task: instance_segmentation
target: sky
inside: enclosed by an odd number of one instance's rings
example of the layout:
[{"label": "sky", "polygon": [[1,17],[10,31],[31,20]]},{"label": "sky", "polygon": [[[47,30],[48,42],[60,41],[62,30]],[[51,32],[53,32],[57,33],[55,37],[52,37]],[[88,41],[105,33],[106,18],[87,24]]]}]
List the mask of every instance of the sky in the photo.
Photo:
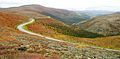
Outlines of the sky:
[{"label": "sky", "polygon": [[15,7],[23,5],[36,4],[42,5],[48,7],[58,8],[62,9],[77,10],[83,10],[94,9],[98,10],[96,9],[100,10],[98,9],[103,10],[117,10],[115,11],[120,10],[120,0],[0,0],[0,7],[4,8],[11,7]]}]

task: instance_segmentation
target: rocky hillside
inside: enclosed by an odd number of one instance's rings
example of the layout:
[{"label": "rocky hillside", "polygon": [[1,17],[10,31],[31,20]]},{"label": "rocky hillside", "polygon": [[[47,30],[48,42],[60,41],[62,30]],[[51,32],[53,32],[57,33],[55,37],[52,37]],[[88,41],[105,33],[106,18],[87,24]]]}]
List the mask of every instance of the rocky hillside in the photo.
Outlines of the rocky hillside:
[{"label": "rocky hillside", "polygon": [[[73,11],[66,10],[62,9],[58,9],[46,7],[39,5],[27,5],[23,6],[10,8],[5,9],[13,12],[11,13],[15,12],[13,13],[22,13],[23,15],[27,15],[28,16],[29,14],[30,18],[32,15],[32,17],[43,16],[45,15],[50,16],[54,18],[67,24],[70,24],[79,22],[86,19],[86,17],[84,17],[77,13]],[[0,9],[4,11],[6,10],[4,9]]]},{"label": "rocky hillside", "polygon": [[119,13],[109,14],[111,15],[106,15],[95,17],[90,20],[83,23],[79,24],[81,28],[90,32],[92,32],[100,34],[107,36],[108,35],[116,35],[120,34],[120,13],[118,12]]}]

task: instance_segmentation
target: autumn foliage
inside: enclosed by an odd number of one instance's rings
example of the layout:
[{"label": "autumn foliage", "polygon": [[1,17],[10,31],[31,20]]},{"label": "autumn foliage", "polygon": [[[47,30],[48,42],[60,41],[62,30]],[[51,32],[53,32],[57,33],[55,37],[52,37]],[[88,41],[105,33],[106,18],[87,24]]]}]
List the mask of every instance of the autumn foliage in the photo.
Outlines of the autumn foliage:
[{"label": "autumn foliage", "polygon": [[15,14],[10,13],[6,13],[0,12],[0,25],[3,26],[14,28],[16,27],[14,26],[16,26],[22,22],[24,22],[22,21],[27,19],[27,18],[23,16]]}]

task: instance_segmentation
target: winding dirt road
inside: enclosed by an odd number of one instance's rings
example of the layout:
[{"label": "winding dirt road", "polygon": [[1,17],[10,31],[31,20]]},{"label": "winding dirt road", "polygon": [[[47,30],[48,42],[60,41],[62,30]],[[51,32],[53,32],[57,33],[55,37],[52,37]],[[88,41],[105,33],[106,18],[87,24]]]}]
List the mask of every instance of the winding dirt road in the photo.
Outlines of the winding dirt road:
[{"label": "winding dirt road", "polygon": [[[31,24],[36,21],[34,20],[36,19],[30,18],[28,22],[21,24],[18,26],[17,27],[18,30],[23,32],[26,33],[37,36],[43,37],[47,39],[56,41],[63,42],[67,42],[65,41],[64,41],[52,38],[45,36],[44,36],[40,34],[35,33],[27,30],[25,28],[26,25]],[[48,17],[47,17],[45,18],[50,18]]]},{"label": "winding dirt road", "polygon": [[[30,18],[28,22],[23,23],[17,26],[17,29],[22,32],[26,33],[37,36],[46,38],[46,39],[55,41],[62,42],[64,42],[69,43],[71,42],[64,41],[62,40],[60,40],[53,38],[49,37],[39,34],[35,33],[31,31],[26,30],[25,27],[26,25],[31,24],[36,21],[34,20],[36,19]],[[95,46],[91,46],[91,47],[96,48],[103,49],[111,51],[116,51],[120,52],[120,50],[116,50],[105,48],[103,48]],[[51,18],[49,17],[40,17],[43,18]],[[71,43],[72,44],[77,44],[75,43]],[[87,46],[89,45],[84,45]]]}]

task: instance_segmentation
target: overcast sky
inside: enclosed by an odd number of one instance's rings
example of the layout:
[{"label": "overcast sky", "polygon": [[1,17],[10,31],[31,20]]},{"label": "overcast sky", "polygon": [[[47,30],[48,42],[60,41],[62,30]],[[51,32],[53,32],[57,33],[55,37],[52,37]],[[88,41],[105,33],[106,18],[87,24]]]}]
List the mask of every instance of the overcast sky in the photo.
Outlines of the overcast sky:
[{"label": "overcast sky", "polygon": [[60,8],[65,9],[78,10],[93,9],[104,9],[102,10],[106,9],[104,10],[108,9],[109,11],[109,9],[114,10],[120,10],[120,0],[0,0],[0,7],[6,8],[7,7],[14,7],[24,5],[33,4],[37,4],[49,7]]}]

